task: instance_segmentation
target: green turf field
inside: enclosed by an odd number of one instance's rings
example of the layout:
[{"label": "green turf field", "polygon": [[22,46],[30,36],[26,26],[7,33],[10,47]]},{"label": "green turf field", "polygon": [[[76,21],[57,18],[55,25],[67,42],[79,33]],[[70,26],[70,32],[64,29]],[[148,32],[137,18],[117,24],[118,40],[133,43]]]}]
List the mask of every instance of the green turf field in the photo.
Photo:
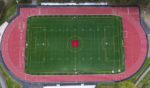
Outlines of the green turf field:
[{"label": "green turf field", "polygon": [[107,74],[118,73],[123,72],[125,67],[124,64],[124,51],[123,36],[122,21],[121,17],[117,16],[113,16],[101,15],[98,16],[95,15],[91,16],[35,16],[28,18],[27,26],[26,39],[26,57],[25,72],[29,74],[36,75],[51,75],[84,74]]}]

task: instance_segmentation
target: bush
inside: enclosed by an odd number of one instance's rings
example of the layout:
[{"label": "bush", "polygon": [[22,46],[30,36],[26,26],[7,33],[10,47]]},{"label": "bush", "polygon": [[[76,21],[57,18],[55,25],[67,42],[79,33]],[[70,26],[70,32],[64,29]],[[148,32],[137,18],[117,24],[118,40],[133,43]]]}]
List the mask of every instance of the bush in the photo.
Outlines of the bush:
[{"label": "bush", "polygon": [[21,3],[31,3],[33,1],[31,0],[18,0],[20,4]]},{"label": "bush", "polygon": [[150,0],[140,0],[140,2],[139,2],[141,7],[144,8],[146,8],[150,9]]},{"label": "bush", "polygon": [[1,17],[3,12],[4,6],[4,2],[2,1],[0,1],[0,19]]}]

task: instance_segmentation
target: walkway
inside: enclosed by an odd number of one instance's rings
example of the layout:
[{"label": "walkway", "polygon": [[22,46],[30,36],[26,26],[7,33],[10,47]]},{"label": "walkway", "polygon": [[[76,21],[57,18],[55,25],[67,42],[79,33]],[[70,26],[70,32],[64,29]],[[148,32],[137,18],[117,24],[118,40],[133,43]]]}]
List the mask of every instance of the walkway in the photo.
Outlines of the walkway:
[{"label": "walkway", "polygon": [[5,88],[7,88],[5,81],[0,72],[0,87]]},{"label": "walkway", "polygon": [[137,86],[140,82],[142,79],[143,81],[143,79],[147,74],[150,70],[150,65],[147,69],[138,80],[135,85]]}]

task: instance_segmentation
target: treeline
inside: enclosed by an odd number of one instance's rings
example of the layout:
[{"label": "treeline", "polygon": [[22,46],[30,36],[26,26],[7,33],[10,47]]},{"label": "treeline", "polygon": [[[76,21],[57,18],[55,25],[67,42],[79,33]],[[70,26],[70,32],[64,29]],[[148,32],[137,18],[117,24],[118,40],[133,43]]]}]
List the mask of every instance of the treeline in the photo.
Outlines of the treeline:
[{"label": "treeline", "polygon": [[32,0],[18,0],[20,4],[21,3],[23,4],[30,3],[32,2]]},{"label": "treeline", "polygon": [[5,3],[2,1],[0,1],[0,20],[3,12],[4,6]]},{"label": "treeline", "polygon": [[150,0],[140,0],[139,3],[139,5],[143,8],[145,8],[150,9]]}]

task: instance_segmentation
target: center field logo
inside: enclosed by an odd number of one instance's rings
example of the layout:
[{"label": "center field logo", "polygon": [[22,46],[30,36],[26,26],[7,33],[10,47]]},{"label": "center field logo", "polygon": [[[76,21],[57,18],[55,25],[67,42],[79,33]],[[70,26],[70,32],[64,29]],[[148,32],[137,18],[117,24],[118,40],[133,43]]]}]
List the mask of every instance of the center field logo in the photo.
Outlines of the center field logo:
[{"label": "center field logo", "polygon": [[67,43],[67,47],[70,51],[75,53],[81,51],[83,46],[83,42],[81,38],[75,34],[75,35],[69,38]]},{"label": "center field logo", "polygon": [[79,41],[77,40],[72,40],[72,47],[74,48],[78,48],[79,44]]}]

